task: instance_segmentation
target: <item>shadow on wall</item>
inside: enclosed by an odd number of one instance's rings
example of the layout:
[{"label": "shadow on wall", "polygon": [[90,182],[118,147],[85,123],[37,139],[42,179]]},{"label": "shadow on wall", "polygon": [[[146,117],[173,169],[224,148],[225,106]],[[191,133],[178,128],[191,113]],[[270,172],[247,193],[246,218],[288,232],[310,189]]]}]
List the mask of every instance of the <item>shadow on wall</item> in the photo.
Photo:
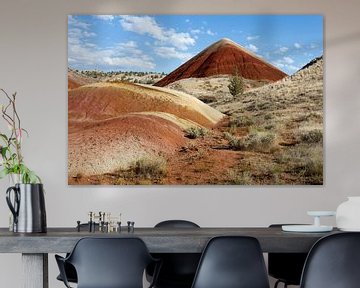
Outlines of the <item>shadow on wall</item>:
[{"label": "shadow on wall", "polygon": [[351,34],[345,35],[331,39],[330,38],[327,42],[326,40],[326,46],[329,47],[335,46],[343,44],[348,44],[346,43],[358,41],[360,40],[360,32],[356,32]]}]

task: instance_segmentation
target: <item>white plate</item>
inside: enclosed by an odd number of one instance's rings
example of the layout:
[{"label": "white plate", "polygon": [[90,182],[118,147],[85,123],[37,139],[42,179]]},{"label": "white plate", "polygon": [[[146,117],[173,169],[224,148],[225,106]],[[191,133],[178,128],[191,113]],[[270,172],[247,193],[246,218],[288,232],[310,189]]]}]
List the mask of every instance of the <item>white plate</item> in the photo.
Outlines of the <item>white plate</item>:
[{"label": "white plate", "polygon": [[283,231],[290,232],[328,232],[332,231],[333,227],[332,226],[328,226],[320,225],[322,226],[308,225],[283,225],[282,228]]},{"label": "white plate", "polygon": [[335,216],[336,214],[336,212],[334,211],[309,211],[306,213],[310,216],[319,216],[317,217],[326,216]]}]

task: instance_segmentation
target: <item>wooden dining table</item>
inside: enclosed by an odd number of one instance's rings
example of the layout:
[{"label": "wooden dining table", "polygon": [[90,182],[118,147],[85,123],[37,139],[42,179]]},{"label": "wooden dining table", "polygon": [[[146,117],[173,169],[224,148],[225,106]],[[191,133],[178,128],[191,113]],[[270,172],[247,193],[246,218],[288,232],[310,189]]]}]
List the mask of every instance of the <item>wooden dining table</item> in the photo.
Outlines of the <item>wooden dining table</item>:
[{"label": "wooden dining table", "polygon": [[305,233],[283,232],[280,227],[269,228],[261,227],[193,228],[135,228],[134,231],[128,231],[126,226],[119,232],[113,232],[109,233],[97,231],[95,232],[90,232],[86,229],[78,232],[76,228],[48,228],[47,233],[37,233],[25,234],[9,232],[7,228],[0,228],[0,253],[22,253],[23,288],[48,288],[48,253],[66,253],[71,251],[77,241],[84,237],[139,237],[145,242],[148,248],[151,253],[201,253],[209,239],[216,236],[229,235],[234,235],[251,236],[257,238],[264,253],[272,252],[285,253],[291,252],[296,253],[308,252],[316,241],[322,237],[329,234],[338,233],[336,229],[331,232],[323,233]]}]

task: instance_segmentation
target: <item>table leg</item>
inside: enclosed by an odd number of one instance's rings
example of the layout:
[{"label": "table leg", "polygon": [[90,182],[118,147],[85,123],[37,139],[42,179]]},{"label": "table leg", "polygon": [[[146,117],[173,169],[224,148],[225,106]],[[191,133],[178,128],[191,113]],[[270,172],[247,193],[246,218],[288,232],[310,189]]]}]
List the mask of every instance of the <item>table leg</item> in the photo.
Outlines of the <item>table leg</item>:
[{"label": "table leg", "polygon": [[48,288],[48,254],[38,254],[22,253],[22,262],[23,284],[23,288]]}]

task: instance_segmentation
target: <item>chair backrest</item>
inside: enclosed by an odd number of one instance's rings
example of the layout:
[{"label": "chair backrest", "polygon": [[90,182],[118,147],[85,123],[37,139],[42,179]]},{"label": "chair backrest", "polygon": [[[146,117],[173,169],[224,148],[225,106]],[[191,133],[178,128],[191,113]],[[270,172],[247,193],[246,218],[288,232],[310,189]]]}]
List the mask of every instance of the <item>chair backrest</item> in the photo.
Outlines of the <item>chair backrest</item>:
[{"label": "chair backrest", "polygon": [[[168,287],[172,286],[181,287],[190,287],[193,281],[194,276],[200,259],[200,253],[163,253],[159,254],[156,254],[156,258],[162,259],[162,267],[159,274],[157,284],[158,287]],[[169,228],[173,229],[180,228],[200,228],[200,226],[193,222],[186,220],[168,220],[157,223],[154,228]]]},{"label": "chair backrest", "polygon": [[67,260],[70,263],[75,267],[78,279],[78,288],[86,287],[87,288],[93,287],[110,288],[143,288],[143,274],[145,269],[153,260],[149,253],[145,244],[141,239],[135,238],[82,238],[77,243]]},{"label": "chair backrest", "polygon": [[265,264],[260,245],[256,238],[244,236],[221,236],[210,239],[202,255],[196,275],[192,287],[193,288],[268,288],[269,284]]},{"label": "chair backrest", "polygon": [[167,220],[158,223],[153,227],[158,228],[200,228],[200,226],[193,222],[186,220]]},{"label": "chair backrest", "polygon": [[348,233],[343,233],[333,234],[322,238],[317,242],[314,245],[310,251],[306,261],[301,281],[301,288],[356,288],[360,287],[360,232],[350,232]]}]

